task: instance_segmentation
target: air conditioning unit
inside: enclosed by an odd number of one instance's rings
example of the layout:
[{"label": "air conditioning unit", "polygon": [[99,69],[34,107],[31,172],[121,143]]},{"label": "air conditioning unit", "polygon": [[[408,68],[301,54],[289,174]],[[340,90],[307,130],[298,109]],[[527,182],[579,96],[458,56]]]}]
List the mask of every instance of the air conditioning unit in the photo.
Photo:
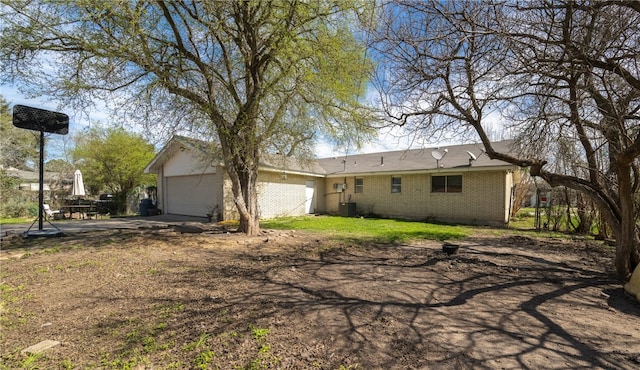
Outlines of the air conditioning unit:
[{"label": "air conditioning unit", "polygon": [[341,192],[347,188],[347,184],[341,183],[334,183],[333,186],[334,190],[338,191],[336,192]]}]

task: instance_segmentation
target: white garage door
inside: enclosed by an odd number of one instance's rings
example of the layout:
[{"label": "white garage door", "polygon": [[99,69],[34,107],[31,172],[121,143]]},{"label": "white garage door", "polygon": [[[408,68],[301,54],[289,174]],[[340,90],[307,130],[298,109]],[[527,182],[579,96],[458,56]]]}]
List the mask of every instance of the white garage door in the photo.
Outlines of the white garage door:
[{"label": "white garage door", "polygon": [[193,176],[185,176],[167,177],[166,187],[167,205],[167,213],[171,214],[204,217],[216,204],[217,197],[216,194],[217,187],[214,175],[195,175]]}]

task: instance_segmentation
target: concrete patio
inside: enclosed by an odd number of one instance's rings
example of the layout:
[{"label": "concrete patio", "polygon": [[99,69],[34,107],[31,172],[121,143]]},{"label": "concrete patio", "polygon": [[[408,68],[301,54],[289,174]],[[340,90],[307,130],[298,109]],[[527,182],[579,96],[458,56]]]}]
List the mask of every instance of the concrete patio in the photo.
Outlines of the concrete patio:
[{"label": "concrete patio", "polygon": [[[198,217],[175,215],[157,215],[157,216],[102,219],[64,220],[58,220],[44,221],[43,226],[43,231],[58,229],[64,233],[70,233],[94,230],[123,229],[133,229],[153,227],[165,227],[173,225],[195,225],[208,224],[208,219],[204,217]],[[28,231],[38,231],[38,223],[37,220],[33,223],[28,223],[0,225],[0,237],[4,237],[18,234],[22,234]]]}]

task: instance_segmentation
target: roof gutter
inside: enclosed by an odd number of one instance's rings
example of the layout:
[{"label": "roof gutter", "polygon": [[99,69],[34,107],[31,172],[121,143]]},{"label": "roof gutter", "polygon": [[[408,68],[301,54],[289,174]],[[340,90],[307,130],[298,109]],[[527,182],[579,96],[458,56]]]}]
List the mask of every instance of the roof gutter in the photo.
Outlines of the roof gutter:
[{"label": "roof gutter", "polygon": [[280,168],[269,167],[259,166],[258,171],[270,172],[275,173],[281,173],[279,174],[285,173],[288,175],[295,175],[315,177],[322,178],[326,178],[325,174],[320,174],[312,172],[308,172],[296,170],[292,170]]},{"label": "roof gutter", "polygon": [[445,168],[435,169],[402,170],[392,171],[394,170],[385,171],[351,172],[337,172],[329,174],[323,177],[332,178],[350,176],[363,176],[386,175],[400,175],[404,174],[408,175],[417,174],[436,174],[440,173],[444,174],[451,173],[477,172],[492,171],[512,171],[518,168],[518,166],[512,165],[501,165],[497,166],[484,166],[480,167],[466,166]]}]

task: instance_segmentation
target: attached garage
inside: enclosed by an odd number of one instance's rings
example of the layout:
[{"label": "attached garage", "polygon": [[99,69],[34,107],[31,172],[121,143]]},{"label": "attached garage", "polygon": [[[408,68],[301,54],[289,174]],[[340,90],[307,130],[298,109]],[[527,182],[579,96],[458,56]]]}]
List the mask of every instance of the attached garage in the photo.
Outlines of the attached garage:
[{"label": "attached garage", "polygon": [[223,207],[223,185],[224,171],[220,171],[218,163],[207,160],[206,156],[199,155],[203,150],[195,146],[198,142],[186,140],[172,140],[154,159],[146,168],[145,173],[158,173],[158,207],[166,214],[193,216],[205,218],[218,204],[220,211]]},{"label": "attached garage", "polygon": [[[158,173],[157,204],[164,214],[168,214],[203,217],[215,212],[217,206],[218,217],[224,220],[238,219],[238,213],[232,193],[230,181],[221,162],[210,158],[207,154],[207,144],[201,141],[175,136],[156,156],[145,169],[145,173]],[[324,177],[319,168],[309,170],[298,168],[296,164],[289,164],[284,172],[280,167],[262,162],[257,181],[258,200],[260,217],[265,218],[306,214],[315,211],[318,201],[315,189],[316,179]]]},{"label": "attached garage", "polygon": [[221,206],[222,203],[221,198],[222,185],[214,174],[206,174],[202,175],[197,175],[166,177],[166,213],[170,214],[194,216],[204,217],[208,213],[217,205]]},{"label": "attached garage", "polygon": [[[261,158],[256,185],[259,217],[263,219],[282,216],[294,216],[316,213],[340,214],[342,204],[353,205],[353,214],[375,214],[387,217],[440,220],[446,222],[505,225],[509,222],[513,188],[518,181],[517,167],[505,162],[490,159],[479,144],[448,145],[445,152],[449,154],[436,161],[440,148],[402,150],[390,152],[352,155],[347,160],[343,157],[334,157],[301,163],[292,158],[265,155]],[[198,140],[174,136],[146,168],[144,172],[158,174],[158,206],[164,213],[202,217],[214,212],[217,205],[218,216],[223,220],[235,220],[239,218],[230,180],[220,159],[212,158],[209,144]],[[514,149],[510,140],[492,143],[498,152],[509,152]]]}]

